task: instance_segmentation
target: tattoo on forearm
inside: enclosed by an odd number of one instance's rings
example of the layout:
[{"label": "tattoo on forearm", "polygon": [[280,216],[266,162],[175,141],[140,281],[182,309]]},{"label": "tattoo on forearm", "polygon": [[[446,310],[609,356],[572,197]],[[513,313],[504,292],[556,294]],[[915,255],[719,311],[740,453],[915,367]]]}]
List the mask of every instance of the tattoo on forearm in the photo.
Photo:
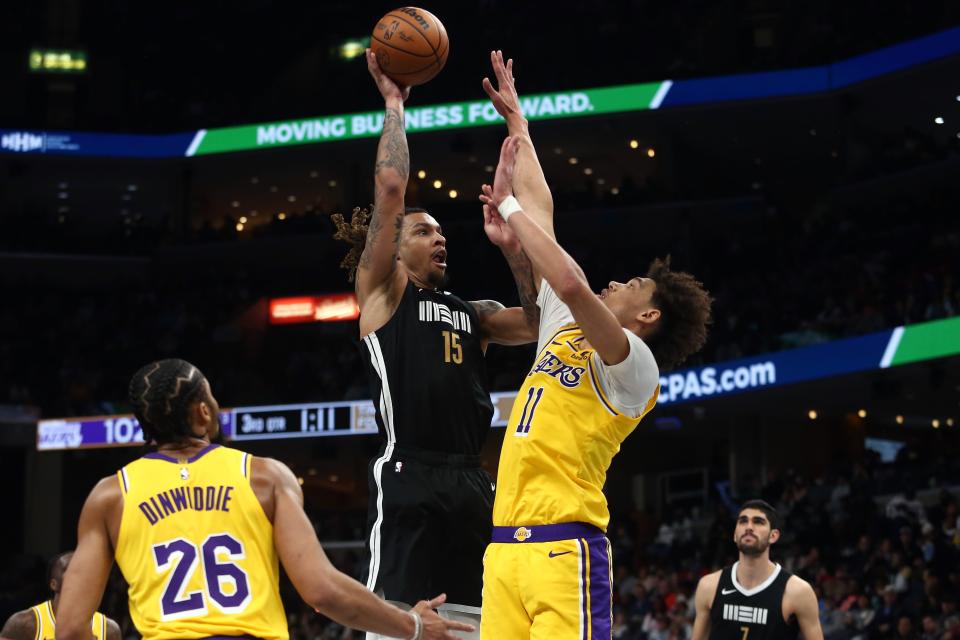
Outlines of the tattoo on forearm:
[{"label": "tattoo on forearm", "polygon": [[398,109],[388,108],[385,113],[383,127],[378,147],[375,174],[376,187],[374,201],[374,209],[371,216],[363,251],[357,267],[364,269],[370,268],[373,258],[374,245],[376,244],[384,226],[383,216],[393,215],[395,219],[394,225],[396,232],[393,238],[391,261],[391,271],[395,266],[403,218],[402,202],[397,204],[398,210],[390,211],[384,207],[382,186],[379,179],[382,171],[387,168],[394,168],[404,185],[409,178],[409,154],[405,135],[403,117]]},{"label": "tattoo on forearm", "polygon": [[409,176],[409,153],[405,134],[403,117],[397,109],[388,108],[385,113],[382,133],[378,150],[375,174],[379,175],[383,168],[394,168],[405,183]]},{"label": "tattoo on forearm", "polygon": [[532,265],[526,253],[522,251],[518,254],[505,256],[515,280],[527,325],[532,328],[538,327],[540,319],[540,309],[537,303],[537,292],[534,280]]}]

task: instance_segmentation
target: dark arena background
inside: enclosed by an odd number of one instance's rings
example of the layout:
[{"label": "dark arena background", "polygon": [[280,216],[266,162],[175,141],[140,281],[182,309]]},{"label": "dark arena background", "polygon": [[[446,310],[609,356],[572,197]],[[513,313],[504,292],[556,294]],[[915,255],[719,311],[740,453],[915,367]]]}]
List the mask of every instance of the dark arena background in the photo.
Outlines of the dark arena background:
[{"label": "dark arena background", "polygon": [[[486,1],[423,4],[446,24],[451,48],[445,69],[406,101],[411,168],[406,202],[429,209],[448,238],[450,288],[464,298],[518,303],[509,268],[483,234],[478,189],[492,178],[505,130],[480,86],[493,48],[512,58],[530,129],[555,200],[557,236],[600,290],[607,280],[640,274],[653,257],[671,254],[675,267],[697,274],[716,299],[706,348],[674,371],[662,371],[659,404],[624,443],[607,476],[614,568],[614,638],[686,640],[691,635],[697,579],[737,558],[732,532],[739,502],[759,496],[779,508],[787,523],[771,557],[815,587],[825,638],[960,639],[960,70],[960,4],[953,2],[653,2],[649,1],[518,3]],[[316,534],[339,569],[358,577],[364,568],[368,463],[379,445],[359,344],[355,301],[329,215],[371,203],[381,101],[362,56],[373,25],[392,3],[171,2],[161,5],[114,1],[41,0],[6,4],[0,29],[0,445],[4,524],[0,529],[0,619],[48,598],[46,561],[76,544],[78,515],[94,483],[146,451],[125,396],[130,375],[150,360],[179,356],[197,365],[211,381],[232,446],[287,462],[298,477]],[[493,477],[513,398],[534,356],[534,347],[490,347],[486,359],[496,410],[482,462]],[[291,639],[362,638],[316,614],[282,581]],[[120,623],[124,638],[135,638],[121,575],[115,569],[100,609]]]}]

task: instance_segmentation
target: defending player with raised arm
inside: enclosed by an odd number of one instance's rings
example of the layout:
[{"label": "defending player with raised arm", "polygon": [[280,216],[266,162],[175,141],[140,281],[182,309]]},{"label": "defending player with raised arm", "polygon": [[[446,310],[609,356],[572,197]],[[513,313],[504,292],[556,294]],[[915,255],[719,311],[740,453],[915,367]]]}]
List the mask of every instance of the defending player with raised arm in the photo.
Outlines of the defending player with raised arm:
[{"label": "defending player with raised arm", "polygon": [[303,600],[319,612],[346,626],[400,638],[454,638],[450,630],[470,630],[469,626],[441,619],[432,609],[445,601],[443,596],[419,603],[410,614],[385,602],[330,564],[303,509],[302,489],[287,465],[216,444],[220,436],[219,406],[199,369],[182,360],[162,360],[142,367],[131,379],[128,396],[146,439],[158,448],[96,484],[80,514],[77,549],[65,576],[58,613],[56,640],[89,640],[91,616],[100,602],[114,558],[129,585],[128,598],[132,620],[143,638],[198,638],[244,636],[264,640],[288,638],[287,620],[279,594],[279,560]]},{"label": "defending player with raised arm", "polygon": [[[64,575],[73,555],[71,550],[56,555],[49,561],[47,575],[48,585],[53,597],[46,601],[12,615],[3,626],[0,637],[12,640],[51,640],[55,638],[57,616],[60,611],[60,595]],[[117,622],[96,611],[88,628],[87,639],[91,634],[97,640],[121,640],[121,632]]]},{"label": "defending player with raised arm", "polygon": [[810,584],[770,560],[770,548],[780,537],[782,527],[781,518],[775,509],[763,500],[750,500],[743,504],[739,511],[733,537],[739,551],[739,560],[735,564],[700,578],[695,595],[696,615],[691,640],[791,640],[801,634],[804,640],[823,640],[816,594]]},{"label": "defending player with raised arm", "polygon": [[373,54],[367,53],[368,69],[385,101],[386,113],[376,158],[374,208],[367,228],[365,211],[356,210],[350,223],[335,215],[336,237],[353,245],[343,264],[354,278],[360,307],[359,331],[382,447],[369,467],[368,552],[367,587],[391,601],[414,602],[437,590],[448,594],[449,606],[462,605],[480,612],[483,552],[489,540],[493,494],[491,478],[481,467],[479,454],[490,430],[493,407],[486,379],[485,349],[488,343],[519,344],[535,341],[540,317],[531,265],[510,228],[486,227],[488,239],[502,250],[516,280],[522,306],[508,309],[495,301],[465,301],[445,289],[448,249],[440,225],[426,210],[404,206],[410,162],[403,122],[403,102],[408,92],[382,73]]},{"label": "defending player with raised arm", "polygon": [[510,135],[503,144],[493,186],[482,186],[485,226],[508,227],[516,234],[536,271],[543,275],[538,297],[541,314],[538,354],[520,390],[509,419],[501,453],[493,515],[493,534],[485,556],[481,639],[540,637],[558,640],[611,636],[610,545],[605,535],[610,513],[602,490],[608,468],[621,445],[658,400],[660,368],[672,368],[703,345],[710,316],[711,297],[691,275],[670,270],[668,261],[655,260],[645,277],[634,277],[625,283],[613,282],[599,294],[593,293],[581,268],[525,210],[526,205],[511,194],[521,140]]}]

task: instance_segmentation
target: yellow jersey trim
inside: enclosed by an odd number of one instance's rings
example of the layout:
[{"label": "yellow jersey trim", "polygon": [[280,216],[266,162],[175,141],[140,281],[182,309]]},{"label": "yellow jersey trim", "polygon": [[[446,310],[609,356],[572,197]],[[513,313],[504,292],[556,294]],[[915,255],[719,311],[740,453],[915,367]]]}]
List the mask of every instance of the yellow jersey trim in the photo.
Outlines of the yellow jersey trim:
[{"label": "yellow jersey trim", "polygon": [[35,640],[40,640],[43,636],[43,630],[42,617],[38,607],[34,605],[31,609],[36,619],[36,629]]}]

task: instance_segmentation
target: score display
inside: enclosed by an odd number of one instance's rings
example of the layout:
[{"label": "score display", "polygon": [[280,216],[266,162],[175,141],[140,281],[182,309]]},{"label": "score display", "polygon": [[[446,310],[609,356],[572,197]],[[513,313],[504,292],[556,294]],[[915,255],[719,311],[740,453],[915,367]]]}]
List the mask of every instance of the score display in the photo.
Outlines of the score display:
[{"label": "score display", "polygon": [[[374,405],[370,400],[322,403],[239,407],[221,410],[220,416],[221,426],[226,440],[244,441],[333,436],[366,435],[377,434],[377,428]],[[37,451],[48,451],[142,445],[144,441],[142,431],[135,416],[123,415],[85,417],[45,420],[39,421],[37,428]],[[494,406],[492,427],[504,427],[516,396],[516,392],[496,392],[491,394]]]}]

